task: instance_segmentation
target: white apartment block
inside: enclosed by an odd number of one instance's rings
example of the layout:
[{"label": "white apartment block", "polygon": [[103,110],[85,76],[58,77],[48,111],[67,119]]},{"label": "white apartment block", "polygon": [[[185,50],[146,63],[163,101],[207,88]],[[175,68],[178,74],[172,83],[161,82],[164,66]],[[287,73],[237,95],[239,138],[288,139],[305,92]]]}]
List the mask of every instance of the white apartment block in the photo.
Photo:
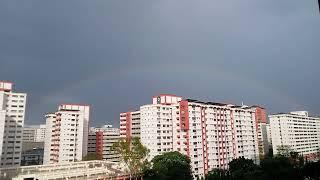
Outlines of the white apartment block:
[{"label": "white apartment block", "polygon": [[87,154],[88,137],[89,129],[89,121],[90,107],[86,105],[63,104],[59,106],[57,113],[46,114],[46,130],[44,152],[44,164],[50,164],[68,162],[72,162],[81,161],[83,157]]},{"label": "white apartment block", "polygon": [[320,118],[314,117],[310,117],[307,111],[295,111],[295,112],[275,114],[269,116],[273,151],[274,154],[277,154],[279,152],[277,150],[279,146],[285,145],[286,146],[290,146],[292,150],[299,153],[312,161],[316,158],[317,154],[320,150]]},{"label": "white apartment block", "polygon": [[189,156],[191,160],[192,169],[195,176],[199,176],[204,177],[212,168],[220,168],[224,169],[228,168],[228,163],[236,158],[243,157],[254,160],[255,163],[259,163],[259,156],[255,109],[251,107],[244,107],[212,102],[204,102],[188,99],[183,101],[181,97],[170,95],[162,95],[153,98],[153,104],[149,105],[140,106],[141,124],[141,141],[150,151],[150,159],[165,152],[177,151]]},{"label": "white apartment block", "polygon": [[153,104],[141,106],[140,108],[141,124],[141,142],[146,146],[147,146],[150,151],[150,160],[155,156],[161,154],[161,152],[169,152],[173,151],[173,126],[172,113],[174,108],[173,104],[176,104],[182,100],[182,97],[178,97],[173,95],[166,95],[164,94],[157,97],[153,97]]},{"label": "white apartment block", "polygon": [[46,126],[47,125],[43,124],[38,126],[40,127],[36,129],[35,142],[44,142],[46,129]]},{"label": "white apartment block", "polygon": [[26,93],[17,93],[13,92],[13,84],[9,82],[0,82],[0,166],[2,167],[15,166],[19,166],[21,160],[22,142],[22,138],[25,115],[26,103]]},{"label": "white apartment block", "polygon": [[140,111],[132,111],[134,112],[128,111],[130,112],[121,113],[120,116],[120,137],[123,138],[136,137],[140,137]]},{"label": "white apartment block", "polygon": [[55,128],[56,119],[56,115],[55,113],[45,114],[46,124],[45,140],[44,147],[44,151],[43,164],[50,164],[51,162],[51,150],[53,150],[52,146],[53,132],[55,131],[54,126]]},{"label": "white apartment block", "polygon": [[173,151],[173,132],[172,109],[173,107],[169,105],[155,104],[150,105],[145,105],[140,107],[141,117],[141,141],[150,151],[149,156],[150,160],[157,155],[161,154],[163,152],[169,152]]},{"label": "white apartment block", "polygon": [[34,142],[35,140],[36,129],[32,127],[25,127],[23,128],[23,132],[22,141],[25,142]]},{"label": "white apartment block", "polygon": [[26,142],[44,142],[45,135],[46,129],[46,125],[34,125],[32,126],[27,126],[23,128],[23,141]]},{"label": "white apartment block", "polygon": [[120,162],[120,156],[114,151],[112,151],[112,147],[114,143],[118,142],[120,137],[120,132],[119,128],[113,128],[112,125],[105,125],[105,126],[98,128],[90,128],[90,130],[88,140],[88,153],[96,153],[100,161],[101,160],[105,160],[113,162]]}]

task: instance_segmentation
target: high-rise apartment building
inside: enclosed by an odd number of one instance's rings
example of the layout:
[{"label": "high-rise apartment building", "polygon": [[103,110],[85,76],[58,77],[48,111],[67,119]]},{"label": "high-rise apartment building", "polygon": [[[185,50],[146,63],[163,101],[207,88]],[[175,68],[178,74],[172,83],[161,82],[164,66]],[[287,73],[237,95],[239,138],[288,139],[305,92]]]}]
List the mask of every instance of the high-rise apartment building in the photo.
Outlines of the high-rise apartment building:
[{"label": "high-rise apartment building", "polygon": [[45,124],[41,124],[41,126],[40,124],[36,130],[35,141],[36,142],[44,142],[46,129],[46,125]]},{"label": "high-rise apartment building", "polygon": [[140,111],[127,111],[129,112],[121,113],[120,116],[120,136],[121,138],[136,137],[140,137]]},{"label": "high-rise apartment building", "polygon": [[254,107],[238,106],[227,104],[211,102],[203,102],[196,100],[188,99],[182,100],[182,98],[172,95],[160,95],[153,98],[153,104],[140,106],[140,115],[141,141],[150,151],[150,159],[157,155],[167,152],[177,151],[190,157],[192,169],[195,177],[204,177],[212,168],[220,168],[224,169],[228,168],[228,163],[236,158],[243,157],[254,160],[254,162],[259,163],[259,158],[258,141],[256,123],[256,111]]},{"label": "high-rise apartment building", "polygon": [[19,166],[21,160],[22,138],[23,129],[25,116],[26,102],[26,93],[17,93],[13,92],[13,84],[9,82],[0,82],[0,158],[0,167],[15,166]]},{"label": "high-rise apartment building", "polygon": [[45,135],[46,129],[46,125],[33,125],[31,126],[27,126],[23,128],[23,141],[26,142],[44,142]]},{"label": "high-rise apartment building", "polygon": [[276,154],[278,153],[278,146],[289,146],[291,150],[299,153],[309,159],[312,160],[316,159],[318,154],[320,151],[320,118],[314,117],[309,116],[308,111],[295,111],[295,112],[275,114],[269,116],[272,141],[273,153]]},{"label": "high-rise apartment building", "polygon": [[100,128],[91,128],[89,133],[88,142],[88,153],[96,153],[99,159],[101,160],[105,160],[113,162],[120,162],[120,158],[118,154],[114,151],[112,149],[113,144],[119,141],[120,136],[120,132],[119,128],[113,128],[112,125],[106,125]]},{"label": "high-rise apartment building", "polygon": [[269,151],[268,139],[267,132],[267,117],[265,108],[258,106],[252,106],[252,107],[255,111],[256,128],[257,130],[258,144],[260,159],[263,159],[265,156]]},{"label": "high-rise apartment building", "polygon": [[46,132],[45,139],[44,160],[44,164],[51,164],[65,162],[70,162],[81,161],[82,159],[87,153],[89,122],[90,107],[86,105],[63,104],[59,106],[57,113],[46,114]]},{"label": "high-rise apartment building", "polygon": [[141,142],[149,148],[150,152],[150,159],[157,155],[161,154],[161,152],[169,152],[173,151],[173,137],[174,133],[173,124],[173,108],[174,108],[173,104],[179,103],[182,99],[182,97],[174,96],[175,95],[162,94],[157,97],[153,97],[153,104],[145,105],[140,107],[141,125]]},{"label": "high-rise apartment building", "polygon": [[53,146],[52,148],[53,143],[52,140],[55,135],[54,134],[55,130],[56,118],[57,117],[55,113],[49,113],[45,115],[46,123],[45,141],[44,146],[44,151],[43,164],[48,164],[52,163],[53,159],[51,158],[51,154],[53,150]]},{"label": "high-rise apartment building", "polygon": [[23,128],[23,132],[22,141],[25,142],[35,142],[36,129],[33,127],[25,127]]}]

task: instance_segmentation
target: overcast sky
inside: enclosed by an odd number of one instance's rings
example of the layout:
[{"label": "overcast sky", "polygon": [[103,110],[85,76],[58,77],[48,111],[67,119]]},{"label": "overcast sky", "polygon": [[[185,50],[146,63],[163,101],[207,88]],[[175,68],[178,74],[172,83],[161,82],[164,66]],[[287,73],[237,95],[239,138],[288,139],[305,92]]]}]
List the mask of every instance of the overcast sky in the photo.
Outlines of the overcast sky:
[{"label": "overcast sky", "polygon": [[190,0],[85,0],[50,0],[29,1],[0,0],[0,79],[15,82],[15,91],[28,93],[28,103],[25,124],[34,124],[45,123],[43,114],[57,110],[57,105],[63,103],[81,103],[90,104],[92,109],[91,125],[100,125],[108,123],[119,126],[119,113],[132,109],[136,109],[141,105],[151,103],[151,97],[160,93],[170,93],[206,101],[226,102],[230,103],[265,106],[269,113],[284,112],[295,110],[307,110],[316,115],[320,115],[320,18],[316,0]]}]

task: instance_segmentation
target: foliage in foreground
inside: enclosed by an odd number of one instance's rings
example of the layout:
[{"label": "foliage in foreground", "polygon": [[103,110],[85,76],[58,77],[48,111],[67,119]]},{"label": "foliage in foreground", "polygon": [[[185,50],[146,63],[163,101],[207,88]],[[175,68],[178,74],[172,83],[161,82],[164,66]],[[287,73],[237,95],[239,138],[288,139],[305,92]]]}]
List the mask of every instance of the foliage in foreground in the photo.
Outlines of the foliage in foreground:
[{"label": "foliage in foreground", "polygon": [[98,160],[98,155],[95,153],[87,153],[87,155],[83,157],[83,161],[87,161]]},{"label": "foliage in foreground", "polygon": [[178,152],[169,152],[161,155],[159,155],[153,158],[152,163],[153,164],[152,168],[146,171],[144,179],[161,180],[173,180],[177,179],[182,180],[189,180],[193,179],[192,174],[191,168],[190,161],[189,157]]},{"label": "foliage in foreground", "polygon": [[127,167],[129,171],[131,177],[135,177],[136,178],[141,175],[143,171],[147,168],[149,164],[147,160],[148,155],[149,151],[146,147],[142,145],[140,139],[135,137],[133,138],[122,138],[117,142],[113,144],[112,149],[119,154],[122,161]]},{"label": "foliage in foreground", "polygon": [[[320,180],[320,162],[309,162],[305,163],[303,157],[298,154],[298,153],[290,151],[285,146],[278,149],[279,154],[276,157],[268,156],[257,166],[252,160],[241,158],[235,159],[229,163],[229,170],[217,169],[211,170],[205,177],[206,180]],[[134,138],[130,139],[122,139],[113,145],[113,149],[120,154],[121,159],[128,167],[131,177],[137,178],[139,177],[148,180],[192,180],[193,178],[189,157],[178,152],[170,152],[154,157],[150,164],[147,160],[149,150],[141,144],[139,138]]]},{"label": "foliage in foreground", "polygon": [[206,177],[207,180],[320,180],[320,162],[309,162],[305,164],[301,163],[301,158],[293,156],[288,157],[278,156],[272,158],[268,158],[262,161],[260,166],[254,164],[252,160],[242,158],[236,159],[229,163],[229,170],[213,169]]}]

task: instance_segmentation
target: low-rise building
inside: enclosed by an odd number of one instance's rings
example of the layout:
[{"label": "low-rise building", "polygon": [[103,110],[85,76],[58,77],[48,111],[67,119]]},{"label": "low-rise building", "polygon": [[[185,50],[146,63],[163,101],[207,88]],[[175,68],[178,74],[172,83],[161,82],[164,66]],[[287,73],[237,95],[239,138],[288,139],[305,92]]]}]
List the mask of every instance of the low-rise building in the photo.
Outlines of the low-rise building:
[{"label": "low-rise building", "polygon": [[46,165],[28,166],[17,168],[4,168],[0,169],[0,180],[23,180],[27,179],[50,180],[57,180],[66,179],[70,180],[83,179],[112,179],[123,180],[128,179],[128,174],[124,167],[117,163],[105,161],[84,161],[80,162],[76,162]]}]

